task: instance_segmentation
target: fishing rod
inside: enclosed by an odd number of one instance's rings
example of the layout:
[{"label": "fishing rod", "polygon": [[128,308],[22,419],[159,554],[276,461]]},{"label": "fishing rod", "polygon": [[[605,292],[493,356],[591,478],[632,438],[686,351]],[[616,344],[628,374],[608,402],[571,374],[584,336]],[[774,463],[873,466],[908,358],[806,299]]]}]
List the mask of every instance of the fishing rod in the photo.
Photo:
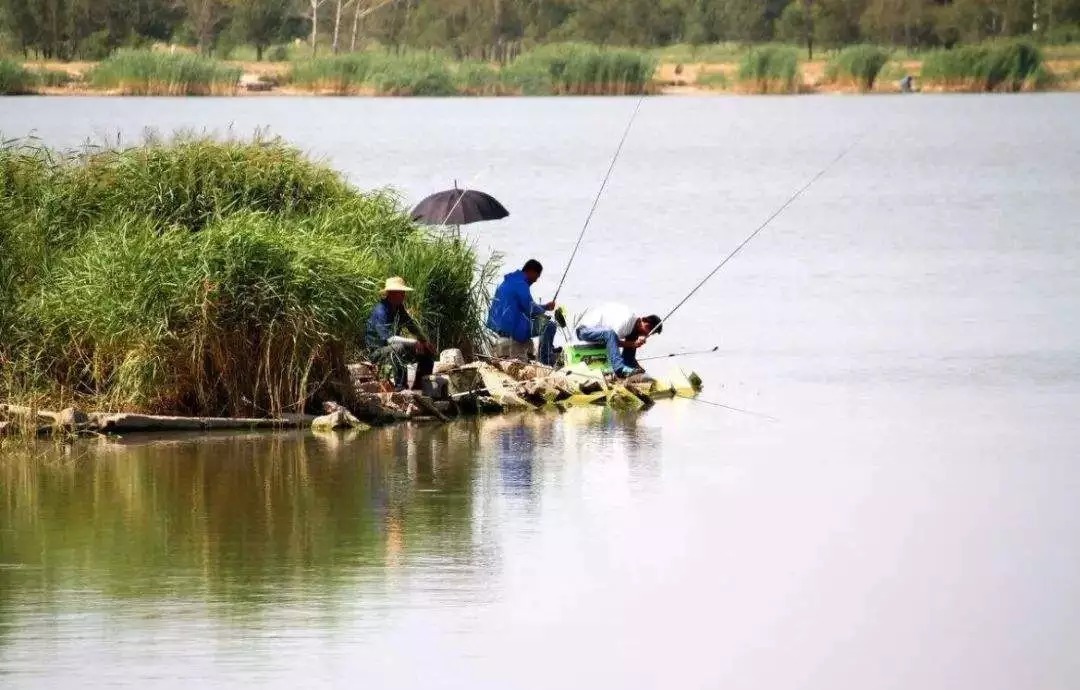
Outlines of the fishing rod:
[{"label": "fishing rod", "polygon": [[650,330],[649,336],[655,331],[674,314],[720,270],[736,255],[777,218],[785,210],[806,191],[812,186],[853,149],[861,138],[859,136],[807,182],[793,194],[762,223],[738,245],[715,267],[708,274]]},{"label": "fishing rod", "polygon": [[638,361],[647,361],[668,358],[688,356],[709,354],[717,352],[719,349],[719,344],[710,349],[704,350],[670,353],[662,355],[657,355],[638,359]]},{"label": "fishing rod", "polygon": [[[440,225],[445,226],[447,222],[459,205],[467,192],[474,188],[475,185],[489,168],[483,169],[478,172],[468,181],[463,189],[461,189],[454,203],[450,208],[443,221]],[[457,183],[455,179],[455,191],[457,191]]]},{"label": "fishing rod", "polygon": [[552,301],[556,301],[580,246],[590,221],[598,205],[599,201],[611,175],[633,123],[645,97],[644,92],[638,100],[626,126],[601,185],[594,199],[561,278]]}]

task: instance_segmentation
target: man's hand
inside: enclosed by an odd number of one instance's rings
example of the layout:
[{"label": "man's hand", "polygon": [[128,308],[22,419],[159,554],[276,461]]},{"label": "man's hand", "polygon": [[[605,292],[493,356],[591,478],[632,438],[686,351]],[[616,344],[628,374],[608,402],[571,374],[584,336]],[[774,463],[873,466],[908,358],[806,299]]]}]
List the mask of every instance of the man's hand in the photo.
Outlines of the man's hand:
[{"label": "man's hand", "polygon": [[547,303],[542,305],[545,311],[553,311],[557,305],[555,301],[551,301]]}]

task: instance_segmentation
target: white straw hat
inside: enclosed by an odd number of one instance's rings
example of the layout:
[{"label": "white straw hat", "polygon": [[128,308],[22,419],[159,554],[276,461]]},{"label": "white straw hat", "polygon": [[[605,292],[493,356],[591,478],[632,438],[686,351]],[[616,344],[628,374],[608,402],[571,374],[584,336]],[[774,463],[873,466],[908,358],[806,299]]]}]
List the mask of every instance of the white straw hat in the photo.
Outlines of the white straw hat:
[{"label": "white straw hat", "polygon": [[387,279],[382,292],[384,293],[393,292],[411,292],[415,290],[407,285],[403,278],[396,276]]}]

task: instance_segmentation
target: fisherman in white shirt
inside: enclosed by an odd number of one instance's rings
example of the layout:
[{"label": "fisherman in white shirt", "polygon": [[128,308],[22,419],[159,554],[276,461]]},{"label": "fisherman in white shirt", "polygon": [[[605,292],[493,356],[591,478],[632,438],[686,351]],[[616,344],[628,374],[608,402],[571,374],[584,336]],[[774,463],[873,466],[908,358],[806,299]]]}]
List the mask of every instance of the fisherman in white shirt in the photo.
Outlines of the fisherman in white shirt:
[{"label": "fisherman in white shirt", "polygon": [[606,345],[609,365],[617,376],[624,378],[645,371],[638,365],[636,351],[644,345],[648,337],[662,332],[661,319],[656,315],[638,316],[627,306],[616,303],[606,303],[589,308],[581,313],[575,322],[575,332],[579,340]]}]

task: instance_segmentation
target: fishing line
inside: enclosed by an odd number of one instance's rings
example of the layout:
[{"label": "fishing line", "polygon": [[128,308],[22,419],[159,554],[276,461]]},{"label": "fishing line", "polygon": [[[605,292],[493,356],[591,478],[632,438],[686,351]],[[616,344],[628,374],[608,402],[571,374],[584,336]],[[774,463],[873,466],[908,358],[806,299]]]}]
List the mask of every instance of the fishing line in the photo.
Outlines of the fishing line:
[{"label": "fishing line", "polygon": [[724,266],[797,199],[852,150],[861,138],[861,134],[838,155],[792,195],[714,268],[658,323],[651,329],[650,335],[665,322],[711,279]]},{"label": "fishing line", "polygon": [[670,353],[662,355],[657,355],[638,359],[638,361],[646,361],[669,358],[688,356],[709,354],[717,352],[720,349],[718,345],[710,349],[704,350]]},{"label": "fishing line", "polygon": [[761,418],[778,423],[780,420],[769,415],[712,401],[706,400],[691,396],[679,395],[674,396],[681,399],[690,400],[707,405],[722,408],[727,410]]},{"label": "fishing line", "polygon": [[590,221],[598,205],[599,201],[617,162],[619,156],[633,123],[645,97],[644,92],[638,100],[627,124],[598,192],[595,197],[562,276],[552,301],[556,301],[580,246]]}]

